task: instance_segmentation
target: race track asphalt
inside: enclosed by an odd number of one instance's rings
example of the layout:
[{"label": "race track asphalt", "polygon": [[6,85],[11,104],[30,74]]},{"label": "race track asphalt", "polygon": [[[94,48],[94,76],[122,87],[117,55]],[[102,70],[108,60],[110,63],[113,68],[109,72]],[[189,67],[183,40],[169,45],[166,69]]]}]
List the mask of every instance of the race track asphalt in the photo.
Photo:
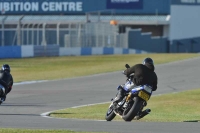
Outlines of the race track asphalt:
[{"label": "race track asphalt", "polygon": [[[57,80],[39,82],[35,83],[15,84],[11,93],[7,95],[7,101],[0,106],[0,128],[15,128],[38,129],[64,129],[76,131],[96,131],[101,132],[124,133],[189,133],[187,132],[196,133],[200,133],[200,126],[199,122],[143,122],[135,121],[131,122],[117,121],[113,121],[109,122],[105,121],[70,119],[61,119],[40,117],[42,113],[51,111],[61,109],[77,106],[99,103],[108,102],[116,93],[116,87],[120,84],[124,83],[126,77],[120,73],[122,72],[114,72],[110,73],[106,73],[76,78]],[[158,90],[152,94],[154,95],[177,92],[192,89],[200,88],[200,58],[187,59],[187,60],[157,65],[155,70],[159,79]],[[124,64],[122,64],[122,71],[123,69]],[[105,114],[107,110],[105,109]]]}]

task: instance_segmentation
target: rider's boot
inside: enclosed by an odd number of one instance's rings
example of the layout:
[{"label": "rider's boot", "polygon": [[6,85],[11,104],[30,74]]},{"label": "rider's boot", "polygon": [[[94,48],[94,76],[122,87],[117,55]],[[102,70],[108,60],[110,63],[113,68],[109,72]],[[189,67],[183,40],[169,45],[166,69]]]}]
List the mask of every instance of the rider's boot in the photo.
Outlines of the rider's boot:
[{"label": "rider's boot", "polygon": [[0,106],[6,99],[6,95],[5,95],[1,97],[0,100]]},{"label": "rider's boot", "polygon": [[3,103],[6,99],[6,95],[5,95],[1,97],[1,101],[3,101]]}]

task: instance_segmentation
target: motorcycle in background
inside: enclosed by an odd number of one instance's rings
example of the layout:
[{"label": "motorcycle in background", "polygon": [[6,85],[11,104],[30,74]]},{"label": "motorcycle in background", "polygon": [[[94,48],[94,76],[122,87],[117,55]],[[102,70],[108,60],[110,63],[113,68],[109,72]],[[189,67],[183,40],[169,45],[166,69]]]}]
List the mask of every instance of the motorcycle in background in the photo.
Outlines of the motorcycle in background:
[{"label": "motorcycle in background", "polygon": [[5,95],[6,91],[4,87],[0,84],[0,106],[5,100],[6,96]]}]

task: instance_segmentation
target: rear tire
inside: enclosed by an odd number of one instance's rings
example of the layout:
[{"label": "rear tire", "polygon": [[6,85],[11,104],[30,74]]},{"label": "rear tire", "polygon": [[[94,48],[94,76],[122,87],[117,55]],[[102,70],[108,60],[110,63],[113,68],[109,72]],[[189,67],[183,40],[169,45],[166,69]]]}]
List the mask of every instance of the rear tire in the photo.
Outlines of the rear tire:
[{"label": "rear tire", "polygon": [[114,107],[113,103],[114,102],[112,102],[108,109],[108,110],[105,117],[106,120],[109,121],[113,120],[116,115],[114,112],[113,105]]},{"label": "rear tire", "polygon": [[129,108],[126,108],[123,113],[122,118],[126,121],[133,121],[131,120],[135,117],[142,107],[143,103],[143,99],[142,101],[139,97],[134,97],[134,103],[131,104],[133,105]]}]

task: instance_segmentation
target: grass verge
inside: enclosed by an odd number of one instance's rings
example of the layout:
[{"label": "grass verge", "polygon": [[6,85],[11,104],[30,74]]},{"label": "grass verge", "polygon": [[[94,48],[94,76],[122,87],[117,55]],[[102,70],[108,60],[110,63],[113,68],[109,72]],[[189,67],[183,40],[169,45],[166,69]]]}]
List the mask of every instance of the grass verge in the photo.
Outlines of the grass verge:
[{"label": "grass verge", "polygon": [[[149,108],[153,111],[150,114],[138,121],[165,122],[173,122],[194,121],[200,121],[200,106],[196,106],[198,105],[196,104],[200,102],[200,89],[196,89],[194,90],[186,91],[177,93],[160,95],[156,96],[152,96],[148,103],[147,108]],[[106,104],[101,104],[83,107],[78,108],[80,109],[73,108],[69,108],[62,110],[56,111],[51,113],[50,116],[54,117],[69,118],[88,119],[101,120],[105,120],[105,115],[107,110],[110,103]],[[114,120],[122,120],[120,117],[116,116]]]},{"label": "grass verge", "polygon": [[142,62],[144,58],[149,57],[153,58],[155,62],[155,64],[159,64],[164,63],[180,60],[191,58],[195,57],[200,56],[200,54],[130,54],[128,55],[110,55],[88,56],[76,56],[54,57],[42,57],[34,58],[12,59],[2,59],[0,60],[0,64],[6,64],[6,63],[10,64],[12,70],[11,70],[14,78],[14,82],[18,82],[34,80],[49,80],[75,77],[95,74],[123,70],[125,69],[124,66],[127,63],[131,65]]}]

